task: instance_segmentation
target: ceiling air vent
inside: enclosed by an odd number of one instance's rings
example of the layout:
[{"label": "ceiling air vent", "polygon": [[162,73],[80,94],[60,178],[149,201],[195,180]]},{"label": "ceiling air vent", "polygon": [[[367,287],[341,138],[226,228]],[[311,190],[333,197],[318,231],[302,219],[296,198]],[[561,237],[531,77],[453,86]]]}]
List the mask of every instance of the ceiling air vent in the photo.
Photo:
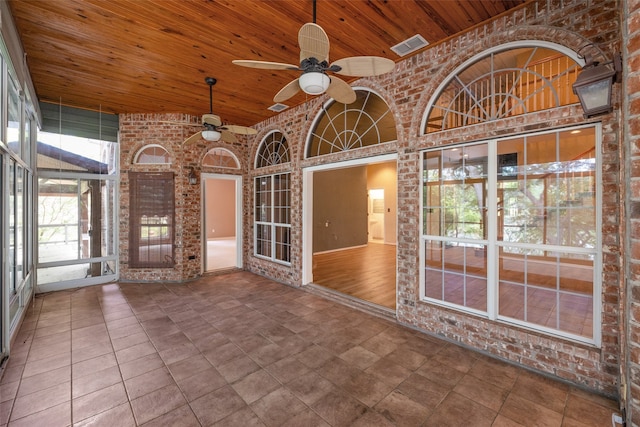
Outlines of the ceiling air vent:
[{"label": "ceiling air vent", "polygon": [[410,53],[427,46],[429,43],[420,35],[418,34],[392,47],[391,50],[400,56],[404,56]]},{"label": "ceiling air vent", "polygon": [[280,103],[277,103],[267,108],[270,110],[276,112],[280,112],[288,108],[288,106],[284,104]]}]

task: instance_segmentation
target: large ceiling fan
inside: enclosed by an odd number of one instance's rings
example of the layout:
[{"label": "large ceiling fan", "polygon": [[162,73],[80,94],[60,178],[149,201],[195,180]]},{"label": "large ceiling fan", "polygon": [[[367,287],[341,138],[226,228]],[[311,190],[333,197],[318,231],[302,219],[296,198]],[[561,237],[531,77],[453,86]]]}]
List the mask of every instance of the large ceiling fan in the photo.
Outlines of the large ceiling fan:
[{"label": "large ceiling fan", "polygon": [[212,77],[206,77],[205,82],[209,85],[210,105],[209,113],[202,116],[202,124],[204,129],[188,138],[184,144],[202,139],[209,141],[217,141],[221,139],[227,142],[236,142],[236,137],[232,134],[252,135],[258,133],[255,129],[243,126],[223,124],[219,116],[213,114],[212,109],[212,87],[216,84],[217,80]]},{"label": "large ceiling fan", "polygon": [[306,23],[299,29],[298,40],[300,51],[300,65],[264,61],[242,60],[233,60],[234,64],[246,67],[275,70],[296,70],[302,72],[301,76],[283,87],[274,97],[274,102],[282,102],[292,97],[301,90],[310,95],[318,95],[325,92],[338,102],[349,104],[355,101],[356,95],[353,89],[343,80],[335,76],[329,77],[328,72],[344,75],[362,77],[380,75],[391,71],[395,65],[394,61],[386,58],[374,56],[359,56],[343,58],[334,62],[329,65],[329,39],[324,30],[316,23],[316,0],[313,0],[313,23]]}]

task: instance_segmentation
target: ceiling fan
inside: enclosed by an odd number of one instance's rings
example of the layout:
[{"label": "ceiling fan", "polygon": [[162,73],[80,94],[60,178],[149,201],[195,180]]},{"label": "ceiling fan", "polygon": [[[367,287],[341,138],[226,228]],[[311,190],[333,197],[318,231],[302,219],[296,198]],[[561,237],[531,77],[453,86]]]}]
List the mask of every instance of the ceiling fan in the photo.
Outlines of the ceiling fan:
[{"label": "ceiling fan", "polygon": [[258,133],[255,129],[248,127],[236,125],[223,125],[219,116],[213,114],[212,109],[212,87],[216,84],[217,80],[212,77],[206,77],[205,82],[209,85],[210,105],[210,109],[209,113],[202,116],[202,124],[204,129],[191,136],[185,140],[184,144],[202,139],[209,141],[217,141],[221,139],[227,142],[236,142],[236,137],[232,134],[252,135]]},{"label": "ceiling fan", "polygon": [[329,39],[324,30],[316,23],[316,0],[313,0],[313,23],[306,23],[299,29],[298,42],[300,49],[300,65],[264,61],[242,60],[232,60],[234,64],[250,68],[278,70],[296,70],[302,72],[301,76],[283,87],[274,97],[274,102],[279,103],[292,97],[301,90],[310,95],[318,95],[325,92],[339,103],[350,104],[356,100],[356,95],[353,89],[343,80],[335,76],[329,77],[328,72],[344,75],[362,77],[380,75],[391,71],[395,65],[394,61],[386,58],[374,56],[358,56],[344,58],[329,64]]}]

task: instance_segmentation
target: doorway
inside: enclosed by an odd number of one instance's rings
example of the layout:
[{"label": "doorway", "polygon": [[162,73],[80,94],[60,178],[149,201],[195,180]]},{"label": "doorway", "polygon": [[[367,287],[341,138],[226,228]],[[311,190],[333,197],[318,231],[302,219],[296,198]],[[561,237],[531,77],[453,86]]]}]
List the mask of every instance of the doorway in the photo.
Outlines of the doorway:
[{"label": "doorway", "polygon": [[396,242],[397,215],[396,210],[397,176],[396,155],[382,156],[308,168],[303,171],[303,285],[311,284],[332,290],[387,309],[396,310],[397,257]]},{"label": "doorway", "polygon": [[203,174],[203,210],[203,239],[203,272],[209,272],[226,269],[242,267],[242,210],[241,205],[242,177],[234,175],[214,174]]}]

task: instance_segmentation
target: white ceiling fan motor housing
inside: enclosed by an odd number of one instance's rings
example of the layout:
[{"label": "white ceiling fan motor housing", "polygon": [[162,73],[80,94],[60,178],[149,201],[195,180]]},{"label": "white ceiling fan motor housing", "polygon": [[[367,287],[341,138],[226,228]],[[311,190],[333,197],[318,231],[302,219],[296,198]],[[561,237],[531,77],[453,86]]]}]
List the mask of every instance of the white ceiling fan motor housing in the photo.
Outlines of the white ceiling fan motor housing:
[{"label": "white ceiling fan motor housing", "polygon": [[301,89],[306,93],[310,95],[317,95],[321,94],[325,92],[329,86],[330,82],[330,78],[325,74],[321,72],[308,72],[301,75],[299,79],[299,84]]}]

